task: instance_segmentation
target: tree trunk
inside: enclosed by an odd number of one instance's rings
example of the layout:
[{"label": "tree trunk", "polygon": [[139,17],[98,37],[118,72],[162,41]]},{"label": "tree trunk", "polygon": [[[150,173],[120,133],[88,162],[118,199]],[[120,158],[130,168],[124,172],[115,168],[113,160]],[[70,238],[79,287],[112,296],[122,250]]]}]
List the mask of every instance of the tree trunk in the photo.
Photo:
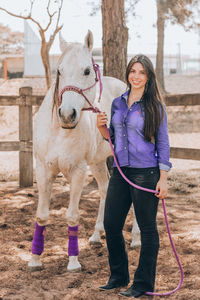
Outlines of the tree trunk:
[{"label": "tree trunk", "polygon": [[164,76],[164,39],[165,19],[165,10],[164,6],[162,2],[164,0],[157,0],[157,46],[156,65],[156,73],[158,81],[160,85],[161,90],[164,94],[166,91],[165,92]]},{"label": "tree trunk", "polygon": [[124,4],[124,0],[102,0],[102,15],[103,37],[102,45],[103,51],[103,74],[106,76],[111,76],[119,79],[125,82],[125,72],[127,64],[127,54],[128,32],[125,21]]},{"label": "tree trunk", "polygon": [[51,71],[49,58],[49,54],[47,51],[45,54],[45,60],[43,62],[45,71],[46,83],[47,89],[49,89],[51,85]]},{"label": "tree trunk", "polygon": [[41,55],[44,68],[45,72],[45,76],[46,82],[47,90],[50,88],[51,84],[51,71],[49,58],[49,54],[46,46],[41,46]]},{"label": "tree trunk", "polygon": [[[107,76],[111,76],[119,79],[125,82],[125,74],[127,63],[127,54],[128,32],[125,21],[124,4],[124,0],[102,0],[102,16],[103,38],[102,42],[103,56],[103,75]],[[110,174],[112,173],[113,157],[109,156],[107,159],[107,164]]]}]

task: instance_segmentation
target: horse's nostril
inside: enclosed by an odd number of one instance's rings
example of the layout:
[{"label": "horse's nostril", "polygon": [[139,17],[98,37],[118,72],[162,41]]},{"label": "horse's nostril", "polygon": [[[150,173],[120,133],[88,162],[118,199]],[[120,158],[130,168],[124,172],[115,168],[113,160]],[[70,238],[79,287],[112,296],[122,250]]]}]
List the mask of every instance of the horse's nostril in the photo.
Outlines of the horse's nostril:
[{"label": "horse's nostril", "polygon": [[71,120],[74,121],[76,117],[76,113],[77,114],[75,109],[73,109],[73,113],[71,115]]},{"label": "horse's nostril", "polygon": [[59,117],[61,117],[61,108],[59,108],[58,111]]}]

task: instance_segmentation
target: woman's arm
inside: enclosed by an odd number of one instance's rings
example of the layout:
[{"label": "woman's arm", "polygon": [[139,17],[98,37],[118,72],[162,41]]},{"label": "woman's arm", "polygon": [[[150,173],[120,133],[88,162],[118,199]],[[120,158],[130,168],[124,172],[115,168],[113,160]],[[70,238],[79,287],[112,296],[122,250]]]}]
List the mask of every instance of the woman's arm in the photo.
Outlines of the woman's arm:
[{"label": "woman's arm", "polygon": [[158,131],[155,137],[156,148],[158,161],[159,167],[160,169],[165,171],[169,171],[172,166],[172,165],[169,160],[170,151],[169,140],[167,122],[167,115],[165,105],[164,107],[164,118],[160,125],[158,129]]},{"label": "woman's arm", "polygon": [[164,118],[159,127],[156,137],[156,147],[160,172],[160,178],[156,186],[156,190],[159,192],[156,196],[160,199],[166,198],[167,194],[167,178],[168,172],[172,166],[172,165],[169,161],[170,150],[169,141],[168,131],[167,122],[167,117],[166,108],[164,105]]}]

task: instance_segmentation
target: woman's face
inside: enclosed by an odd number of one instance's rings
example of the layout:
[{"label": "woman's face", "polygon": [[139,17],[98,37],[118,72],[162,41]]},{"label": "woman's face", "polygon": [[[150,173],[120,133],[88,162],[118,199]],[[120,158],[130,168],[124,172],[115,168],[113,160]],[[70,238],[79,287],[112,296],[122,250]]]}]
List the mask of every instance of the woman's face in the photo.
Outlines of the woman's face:
[{"label": "woman's face", "polygon": [[133,64],[131,68],[128,76],[128,80],[131,86],[131,90],[132,89],[144,90],[146,82],[147,82],[148,78],[147,74],[142,64],[138,62],[137,62]]}]

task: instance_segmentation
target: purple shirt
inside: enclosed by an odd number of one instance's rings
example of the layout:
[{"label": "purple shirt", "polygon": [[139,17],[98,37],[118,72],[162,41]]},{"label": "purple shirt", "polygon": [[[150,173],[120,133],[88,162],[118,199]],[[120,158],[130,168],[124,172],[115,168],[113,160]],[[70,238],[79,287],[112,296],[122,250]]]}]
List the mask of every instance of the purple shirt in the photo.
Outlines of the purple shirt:
[{"label": "purple shirt", "polygon": [[[144,113],[141,109],[143,105],[143,101],[141,100],[134,102],[129,109],[127,103],[129,91],[127,91],[121,96],[113,100],[111,110],[111,118],[109,131],[110,133],[111,139],[114,145],[114,150],[120,166],[127,166],[135,168],[143,168],[160,166],[159,168],[168,172],[172,165],[169,161],[169,155],[170,151],[168,134],[166,109],[164,109],[164,118],[160,125],[157,133],[155,137],[155,141],[153,140],[149,142],[145,140],[143,132],[144,122]],[[115,161],[113,166],[116,166]]]}]

